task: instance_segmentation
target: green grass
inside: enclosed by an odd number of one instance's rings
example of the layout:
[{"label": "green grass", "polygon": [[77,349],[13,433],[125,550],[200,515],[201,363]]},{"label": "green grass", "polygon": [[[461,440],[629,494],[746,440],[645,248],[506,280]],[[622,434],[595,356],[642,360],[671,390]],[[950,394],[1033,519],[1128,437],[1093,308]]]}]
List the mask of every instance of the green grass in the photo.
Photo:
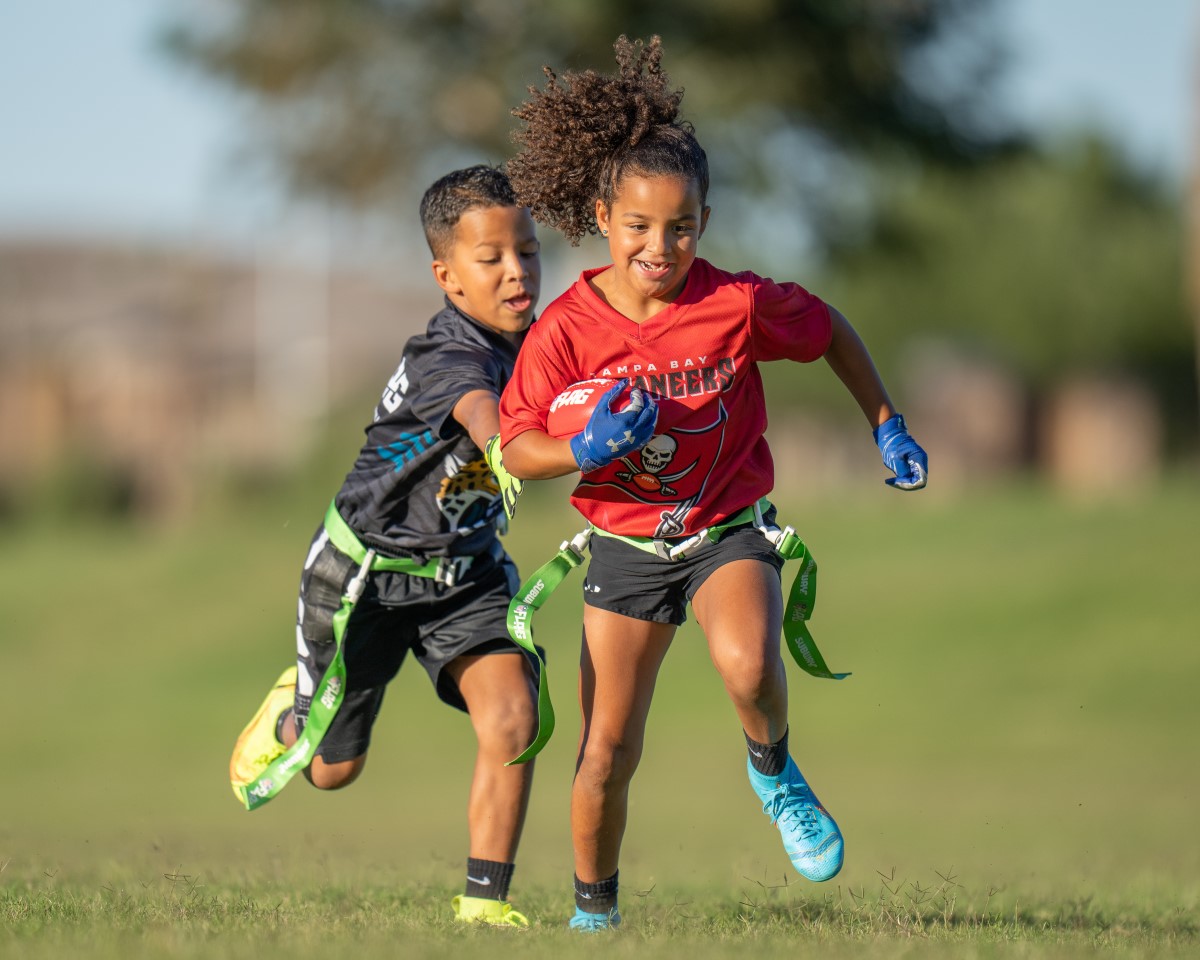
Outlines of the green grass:
[{"label": "green grass", "polygon": [[[0,894],[0,914],[8,931],[0,937],[6,956],[59,956],[77,953],[82,942],[90,949],[121,956],[325,956],[333,943],[372,956],[456,956],[475,949],[552,957],[589,954],[596,946],[563,929],[564,897],[539,890],[527,895],[527,909],[542,915],[528,932],[465,928],[450,920],[443,905],[450,891],[400,886],[385,873],[365,881],[298,889],[267,884],[210,888],[191,876],[171,874],[150,885],[134,882],[132,890],[109,882],[95,892],[6,891]],[[832,956],[930,954],[953,956],[1045,956],[1070,951],[1084,955],[1139,956],[1195,949],[1195,919],[1157,906],[1116,908],[1078,899],[1055,905],[1010,905],[991,897],[973,905],[951,881],[938,879],[928,887],[881,888],[864,896],[850,894],[802,895],[792,890],[747,892],[733,901],[715,894],[658,899],[653,892],[626,897],[625,923],[616,937],[603,939],[604,954],[720,957],[748,949],[765,956],[789,956],[804,946]]]},{"label": "green grass", "polygon": [[[622,857],[624,932],[605,952],[712,957],[743,951],[792,956],[799,944],[830,955],[1187,956],[1199,949],[1200,831],[1195,735],[1200,726],[1200,622],[1194,540],[1200,521],[1194,478],[1185,478],[1144,501],[1078,506],[1030,489],[995,490],[956,500],[933,489],[915,497],[866,486],[838,499],[781,498],[781,515],[799,528],[821,565],[820,597],[811,627],[832,669],[854,671],[844,683],[819,682],[791,669],[792,750],[847,834],[847,867],[831,885],[813,886],[794,876],[744,780],[742,735],[693,626],[682,629],[660,679]],[[0,601],[5,767],[0,789],[0,956],[318,957],[349,944],[361,956],[452,956],[482,948],[540,956],[586,955],[598,947],[567,937],[571,864],[566,802],[578,727],[573,700],[580,604],[576,577],[539,616],[538,641],[548,647],[559,729],[543,755],[512,894],[537,927],[523,938],[456,928],[446,906],[462,879],[472,738],[465,718],[439,705],[422,671],[408,664],[387,695],[366,774],[350,791],[324,795],[299,782],[253,816],[239,809],[225,780],[231,741],[291,653],[295,587],[308,538],[325,504],[300,489],[211,512],[182,530],[54,524],[9,527],[0,538]],[[526,571],[580,525],[559,503],[563,486],[528,493],[508,546]]]}]

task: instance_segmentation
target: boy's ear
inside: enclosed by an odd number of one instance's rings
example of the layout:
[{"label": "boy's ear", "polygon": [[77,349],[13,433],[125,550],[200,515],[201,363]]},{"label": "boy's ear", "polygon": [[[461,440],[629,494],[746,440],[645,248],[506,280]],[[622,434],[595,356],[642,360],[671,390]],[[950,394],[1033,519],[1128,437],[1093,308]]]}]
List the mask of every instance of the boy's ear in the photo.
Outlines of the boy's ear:
[{"label": "boy's ear", "polygon": [[436,282],[441,289],[448,294],[455,295],[460,295],[463,291],[452,268],[446,261],[435,259],[432,263],[432,271]]},{"label": "boy's ear", "polygon": [[697,240],[701,237],[706,229],[711,211],[711,207],[705,206],[702,211],[699,229],[697,236]]}]

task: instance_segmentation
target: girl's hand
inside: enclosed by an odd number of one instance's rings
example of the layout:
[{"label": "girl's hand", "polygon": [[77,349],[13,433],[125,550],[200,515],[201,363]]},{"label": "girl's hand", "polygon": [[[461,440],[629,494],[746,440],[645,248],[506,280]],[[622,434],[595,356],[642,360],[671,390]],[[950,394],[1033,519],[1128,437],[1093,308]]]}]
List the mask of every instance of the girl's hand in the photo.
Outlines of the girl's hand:
[{"label": "girl's hand", "polygon": [[654,435],[658,412],[654,397],[635,387],[630,393],[630,400],[620,411],[614,411],[610,406],[628,385],[628,380],[623,379],[614,384],[600,397],[585,428],[570,441],[571,450],[581,471],[587,473],[601,468],[645,445]]},{"label": "girl's hand", "polygon": [[917,490],[926,486],[928,474],[927,454],[909,434],[903,417],[897,413],[874,430],[873,434],[885,464],[896,476],[885,480],[886,484],[902,490]]}]

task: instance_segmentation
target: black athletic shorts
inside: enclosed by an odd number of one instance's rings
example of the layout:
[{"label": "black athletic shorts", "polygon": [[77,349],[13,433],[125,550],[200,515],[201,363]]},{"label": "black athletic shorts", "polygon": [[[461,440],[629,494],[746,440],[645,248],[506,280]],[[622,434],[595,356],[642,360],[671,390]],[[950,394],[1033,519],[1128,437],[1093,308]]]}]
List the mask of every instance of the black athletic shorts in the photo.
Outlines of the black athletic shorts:
[{"label": "black athletic shorts", "polygon": [[[751,523],[726,530],[717,542],[707,542],[680,560],[669,560],[610,537],[594,534],[590,542],[591,557],[583,590],[585,604],[636,619],[678,625],[685,622],[687,605],[708,577],[722,565],[740,559],[756,559],[772,565],[778,574],[784,562],[771,543]],[[773,507],[763,515],[768,524],[773,522],[775,512]],[[664,541],[675,546],[687,537]]]},{"label": "black athletic shorts", "polygon": [[[520,587],[516,567],[497,541],[491,553],[476,558],[457,583],[451,587],[432,579],[385,571],[374,571],[346,626],[343,654],[347,673],[344,699],[316,754],[331,764],[364,755],[388,683],[395,677],[409,650],[425,668],[441,700],[465,712],[466,705],[453,679],[442,669],[458,655],[523,652],[509,637],[506,625],[507,605]],[[296,635],[299,670],[294,712],[300,729],[307,719],[313,692],[332,660],[335,650],[332,622],[348,583],[358,573],[358,565],[335,548],[321,526],[314,536],[301,578]],[[536,673],[537,664],[530,660],[531,672]]]}]

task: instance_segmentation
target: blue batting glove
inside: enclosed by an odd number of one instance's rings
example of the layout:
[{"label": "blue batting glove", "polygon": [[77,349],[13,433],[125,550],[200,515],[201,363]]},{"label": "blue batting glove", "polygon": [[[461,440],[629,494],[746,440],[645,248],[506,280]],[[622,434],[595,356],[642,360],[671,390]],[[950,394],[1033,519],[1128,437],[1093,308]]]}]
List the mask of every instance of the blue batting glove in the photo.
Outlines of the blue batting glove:
[{"label": "blue batting glove", "polygon": [[629,403],[620,411],[613,411],[611,405],[628,384],[628,380],[621,380],[608,389],[599,399],[585,428],[570,441],[571,450],[581,471],[585,474],[601,468],[645,445],[654,434],[658,412],[654,398],[637,387],[631,391]]},{"label": "blue batting glove", "polygon": [[875,429],[873,434],[885,464],[896,476],[885,480],[886,484],[902,490],[917,490],[926,486],[928,475],[927,454],[909,434],[903,417],[897,414]]}]

